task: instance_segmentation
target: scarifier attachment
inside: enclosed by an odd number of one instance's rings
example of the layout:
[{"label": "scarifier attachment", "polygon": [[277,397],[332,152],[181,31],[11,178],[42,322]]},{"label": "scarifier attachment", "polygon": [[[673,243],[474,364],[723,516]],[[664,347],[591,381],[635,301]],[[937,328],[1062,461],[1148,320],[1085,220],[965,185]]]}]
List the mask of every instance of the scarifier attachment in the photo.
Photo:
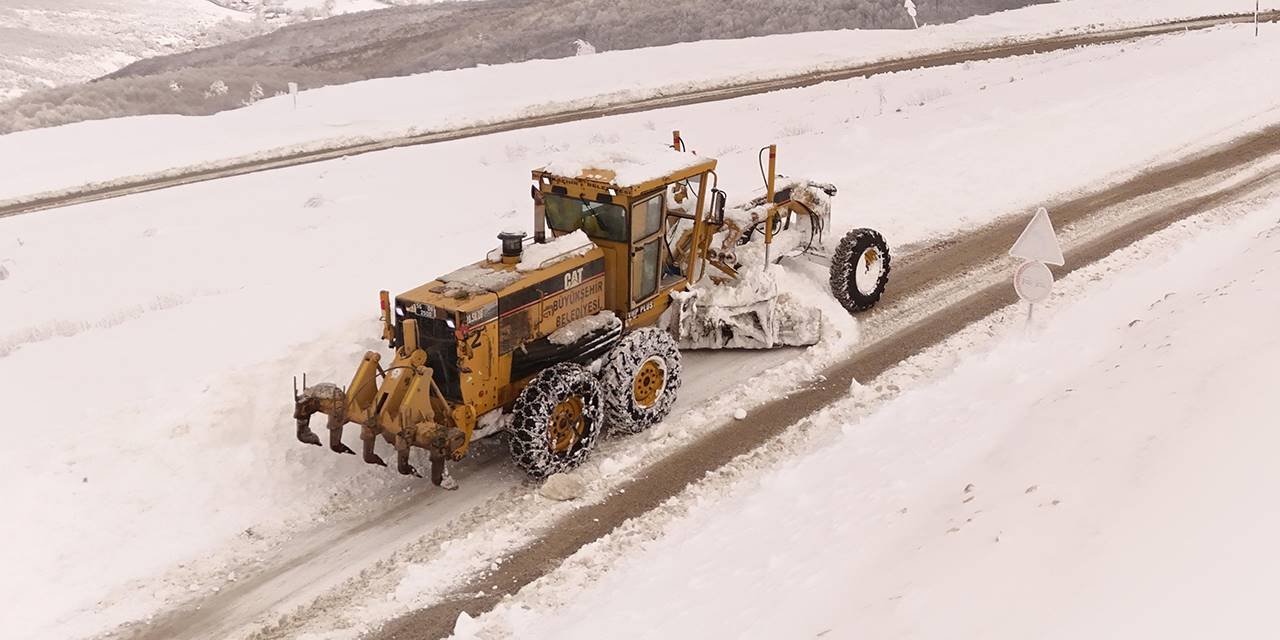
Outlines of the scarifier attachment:
[{"label": "scarifier attachment", "polygon": [[[421,477],[421,473],[410,463],[410,452],[414,446],[427,450],[431,463],[431,478],[434,484],[450,490],[457,486],[445,469],[445,460],[461,460],[470,441],[435,383],[424,351],[416,349],[408,353],[402,348],[386,370],[380,364],[380,355],[374,352],[366,353],[349,387],[345,390],[336,384],[324,383],[308,386],[304,377],[302,392],[294,388],[296,432],[298,440],[306,444],[321,445],[321,440],[310,428],[310,418],[317,413],[326,414],[330,450],[343,454],[355,454],[341,441],[346,423],[361,425],[362,459],[367,463],[382,466],[387,464],[374,450],[379,436],[396,448],[396,468],[401,474]],[[412,319],[404,322],[406,335],[416,344],[416,325]]]}]

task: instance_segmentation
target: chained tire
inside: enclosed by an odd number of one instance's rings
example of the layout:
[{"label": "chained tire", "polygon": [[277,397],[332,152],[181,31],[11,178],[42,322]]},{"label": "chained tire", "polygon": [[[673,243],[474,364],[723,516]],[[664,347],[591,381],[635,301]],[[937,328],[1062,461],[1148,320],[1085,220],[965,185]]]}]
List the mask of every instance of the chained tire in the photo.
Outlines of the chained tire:
[{"label": "chained tire", "polygon": [[602,394],[599,382],[587,369],[572,363],[560,363],[542,371],[521,391],[513,406],[513,419],[510,429],[510,452],[516,464],[533,478],[540,479],[572,469],[585,461],[596,442],[603,426]]},{"label": "chained tire", "polygon": [[830,287],[834,296],[849,313],[857,313],[870,309],[879,301],[888,282],[891,260],[888,246],[881,234],[873,230],[861,228],[849,231],[842,239],[832,257],[830,276]]},{"label": "chained tire", "polygon": [[601,387],[604,400],[605,421],[610,435],[627,435],[639,433],[664,419],[670,412],[676,400],[681,382],[681,354],[673,337],[666,330],[650,327],[636,330],[622,339],[605,357],[601,370]]}]

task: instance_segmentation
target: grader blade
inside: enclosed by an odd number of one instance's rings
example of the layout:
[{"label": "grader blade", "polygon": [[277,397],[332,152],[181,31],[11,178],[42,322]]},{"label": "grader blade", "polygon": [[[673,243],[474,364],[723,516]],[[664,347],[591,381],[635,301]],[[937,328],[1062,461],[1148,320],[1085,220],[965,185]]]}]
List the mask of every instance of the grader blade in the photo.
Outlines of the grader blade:
[{"label": "grader blade", "polygon": [[694,287],[687,292],[675,292],[666,325],[676,338],[679,346],[684,349],[766,349],[787,346],[808,346],[818,343],[821,331],[821,313],[818,309],[805,306],[788,294],[779,292],[771,273],[749,270],[735,282]]}]

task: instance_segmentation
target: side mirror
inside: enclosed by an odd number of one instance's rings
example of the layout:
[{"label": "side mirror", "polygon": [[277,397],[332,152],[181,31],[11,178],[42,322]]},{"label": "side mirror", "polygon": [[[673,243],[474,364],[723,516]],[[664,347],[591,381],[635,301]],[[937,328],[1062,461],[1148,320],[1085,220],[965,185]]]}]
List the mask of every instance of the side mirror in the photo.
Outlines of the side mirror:
[{"label": "side mirror", "polygon": [[727,199],[727,195],[724,191],[717,189],[713,189],[710,205],[709,222],[716,225],[722,225],[724,221],[725,209]]}]

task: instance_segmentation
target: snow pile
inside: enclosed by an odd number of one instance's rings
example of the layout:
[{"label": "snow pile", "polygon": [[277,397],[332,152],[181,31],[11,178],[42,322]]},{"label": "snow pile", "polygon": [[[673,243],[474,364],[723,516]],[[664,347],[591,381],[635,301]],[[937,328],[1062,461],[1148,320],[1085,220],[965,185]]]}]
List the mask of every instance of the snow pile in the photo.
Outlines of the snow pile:
[{"label": "snow pile", "polygon": [[[1017,326],[991,351],[968,354],[948,377],[904,394],[864,420],[848,405],[826,413],[821,422],[845,427],[832,445],[744,485],[704,494],[658,539],[620,557],[596,557],[590,566],[609,568],[566,587],[551,576],[539,594],[558,593],[553,601],[531,603],[523,594],[478,620],[482,637],[583,639],[606,636],[616,629],[641,629],[636,637],[1032,638],[1140,637],[1145,638],[1259,637],[1273,628],[1274,577],[1280,570],[1280,513],[1271,508],[1280,474],[1273,455],[1280,442],[1274,369],[1280,354],[1280,308],[1273,293],[1280,285],[1280,201],[1230,226],[1200,224],[1206,232],[1166,260],[1131,259],[1136,270],[1097,287],[1091,296],[1061,310],[1028,340]],[[1082,283],[1113,269],[1100,264],[1095,272],[1071,276]]]},{"label": "snow pile", "polygon": [[601,330],[612,327],[620,327],[621,323],[620,319],[611,311],[606,311],[571,322],[549,335],[548,339],[552,344],[564,346],[573,344],[584,337]]},{"label": "snow pile", "polygon": [[550,267],[569,259],[585,255],[595,248],[595,244],[582,229],[578,229],[571,233],[557,237],[543,244],[529,243],[525,245],[521,262],[516,266],[519,272],[531,272]]},{"label": "snow pile", "polygon": [[549,499],[557,501],[569,501],[582,497],[586,490],[586,483],[578,474],[566,473],[557,473],[546,479],[539,488],[540,495]]}]

